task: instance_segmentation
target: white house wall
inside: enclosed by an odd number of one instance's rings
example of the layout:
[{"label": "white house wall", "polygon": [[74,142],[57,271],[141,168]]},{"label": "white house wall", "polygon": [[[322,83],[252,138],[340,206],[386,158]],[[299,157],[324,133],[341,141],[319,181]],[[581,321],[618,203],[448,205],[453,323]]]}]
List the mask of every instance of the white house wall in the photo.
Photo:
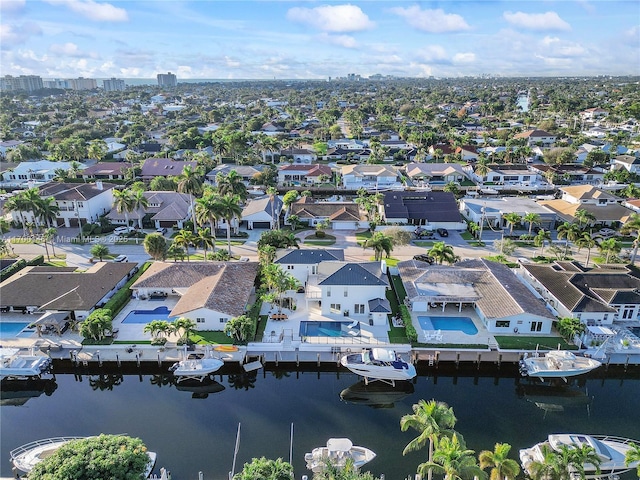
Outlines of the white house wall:
[{"label": "white house wall", "polygon": [[195,330],[210,331],[223,331],[226,324],[232,317],[231,315],[205,308],[200,308],[182,314],[181,316],[189,319],[196,323]]},{"label": "white house wall", "polygon": [[[368,301],[377,298],[385,298],[386,286],[357,286],[345,285],[339,286],[333,285],[331,286],[321,285],[322,299],[321,311],[323,315],[338,314],[348,311],[350,316],[355,318],[359,315],[368,315],[369,311],[368,306]],[[364,305],[364,313],[360,314],[355,313],[355,305]],[[330,308],[332,304],[340,305],[340,309],[334,311]]]}]

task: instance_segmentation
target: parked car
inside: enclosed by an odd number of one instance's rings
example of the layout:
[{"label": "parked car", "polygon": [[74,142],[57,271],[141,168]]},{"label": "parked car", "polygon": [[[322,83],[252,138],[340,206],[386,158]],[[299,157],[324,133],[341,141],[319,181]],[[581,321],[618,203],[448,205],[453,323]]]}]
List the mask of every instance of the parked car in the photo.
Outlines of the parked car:
[{"label": "parked car", "polygon": [[448,237],[448,230],[444,228],[439,228],[436,230],[438,234],[442,237]]},{"label": "parked car", "polygon": [[124,235],[134,231],[135,230],[133,227],[123,226],[119,226],[121,227],[116,227],[113,232],[116,235]]},{"label": "parked car", "polygon": [[128,261],[128,259],[126,255],[119,255],[112,260],[115,262],[124,262]]},{"label": "parked car", "polygon": [[413,259],[416,260],[425,262],[429,264],[433,264],[435,262],[434,258],[429,256],[425,254],[418,254],[413,256]]},{"label": "parked car", "polygon": [[157,230],[156,228],[156,233],[158,233],[162,235],[166,234],[167,232],[167,228],[158,228]]},{"label": "parked car", "polygon": [[419,227],[414,230],[414,234],[416,238],[420,239],[425,238],[431,238],[433,235],[433,231],[424,229],[420,227]]}]

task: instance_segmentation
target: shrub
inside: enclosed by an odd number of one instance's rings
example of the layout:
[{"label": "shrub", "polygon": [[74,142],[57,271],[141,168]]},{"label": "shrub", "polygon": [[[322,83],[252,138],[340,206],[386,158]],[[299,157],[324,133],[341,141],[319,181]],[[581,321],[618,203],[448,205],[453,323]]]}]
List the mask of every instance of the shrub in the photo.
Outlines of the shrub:
[{"label": "shrub", "polygon": [[26,260],[20,259],[9,266],[0,272],[0,281],[3,281],[27,266]]},{"label": "shrub", "polygon": [[27,266],[34,266],[43,265],[45,260],[43,255],[38,255],[31,260],[27,262]]},{"label": "shrub", "polygon": [[133,275],[129,281],[115,294],[109,300],[105,305],[104,308],[108,308],[112,313],[114,318],[118,314],[123,307],[127,304],[131,296],[130,286],[142,275],[151,264],[151,262],[146,262],[137,273]]},{"label": "shrub", "polygon": [[406,305],[400,304],[399,308],[405,328],[406,336],[410,342],[416,342],[418,339],[417,331],[416,330],[412,323],[411,315]]}]

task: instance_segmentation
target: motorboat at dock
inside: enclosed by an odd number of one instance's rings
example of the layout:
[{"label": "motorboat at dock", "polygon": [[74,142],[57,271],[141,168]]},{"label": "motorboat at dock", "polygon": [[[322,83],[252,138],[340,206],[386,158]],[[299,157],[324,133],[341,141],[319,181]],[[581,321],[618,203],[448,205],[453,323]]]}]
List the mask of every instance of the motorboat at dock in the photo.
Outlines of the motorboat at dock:
[{"label": "motorboat at dock", "polygon": [[415,367],[400,357],[395,350],[384,348],[372,348],[366,349],[359,353],[347,354],[341,358],[341,364],[357,375],[364,377],[365,383],[375,380],[379,380],[394,383],[395,381],[410,380],[417,375]]},{"label": "motorboat at dock", "polygon": [[0,348],[0,379],[8,378],[23,379],[38,377],[49,370],[52,364],[52,360],[47,356],[23,352],[17,348]]},{"label": "motorboat at dock", "polygon": [[176,378],[176,384],[189,379],[202,381],[210,375],[220,369],[225,364],[222,360],[214,358],[197,358],[195,359],[187,359],[174,363],[169,369]]},{"label": "motorboat at dock", "polygon": [[612,436],[577,434],[551,434],[546,441],[537,444],[531,447],[519,451],[520,460],[525,471],[531,474],[531,467],[534,462],[544,462],[544,451],[548,449],[559,452],[563,446],[578,448],[584,446],[591,447],[600,459],[599,468],[590,463],[584,463],[585,478],[589,479],[607,477],[614,477],[637,467],[640,462],[636,461],[626,464],[625,460],[626,452],[632,449],[632,444],[640,445],[640,442],[630,439]]},{"label": "motorboat at dock", "polygon": [[564,350],[552,350],[542,355],[535,354],[524,358],[520,361],[520,371],[523,376],[542,378],[564,378],[581,375],[601,366],[601,362],[592,358],[579,356],[570,351]]},{"label": "motorboat at dock", "polygon": [[354,446],[351,440],[347,438],[330,438],[325,446],[315,448],[312,452],[305,454],[305,459],[308,469],[315,473],[319,473],[325,470],[328,464],[338,468],[344,468],[349,460],[357,470],[375,458],[376,454],[371,450],[365,447],[358,446]]}]

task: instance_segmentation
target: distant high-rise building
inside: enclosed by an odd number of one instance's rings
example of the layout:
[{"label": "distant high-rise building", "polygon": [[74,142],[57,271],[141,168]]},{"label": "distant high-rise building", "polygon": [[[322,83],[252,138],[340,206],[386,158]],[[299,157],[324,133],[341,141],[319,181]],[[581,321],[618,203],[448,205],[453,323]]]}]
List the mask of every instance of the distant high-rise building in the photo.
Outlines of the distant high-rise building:
[{"label": "distant high-rise building", "polygon": [[361,80],[361,76],[358,74],[351,73],[347,74],[347,80],[350,81],[359,81]]},{"label": "distant high-rise building", "polygon": [[112,78],[110,79],[103,80],[103,87],[104,91],[125,91],[125,82],[121,79]]},{"label": "distant high-rise building", "polygon": [[70,89],[71,87],[68,80],[60,79],[53,79],[51,80],[44,80],[43,83],[45,88],[60,89]]},{"label": "distant high-rise building", "polygon": [[168,87],[173,87],[177,86],[177,79],[176,75],[171,73],[171,72],[166,73],[168,74],[157,74],[157,78],[158,84],[159,86]]},{"label": "distant high-rise building", "polygon": [[0,78],[0,90],[7,91],[21,91],[21,90],[29,92],[38,90],[43,88],[43,82],[41,76],[31,75],[22,75],[18,77],[14,77],[10,75],[6,75],[2,78]]},{"label": "distant high-rise building", "polygon": [[80,77],[76,79],[70,79],[69,82],[72,90],[92,90],[97,88],[97,81],[94,79]]}]

